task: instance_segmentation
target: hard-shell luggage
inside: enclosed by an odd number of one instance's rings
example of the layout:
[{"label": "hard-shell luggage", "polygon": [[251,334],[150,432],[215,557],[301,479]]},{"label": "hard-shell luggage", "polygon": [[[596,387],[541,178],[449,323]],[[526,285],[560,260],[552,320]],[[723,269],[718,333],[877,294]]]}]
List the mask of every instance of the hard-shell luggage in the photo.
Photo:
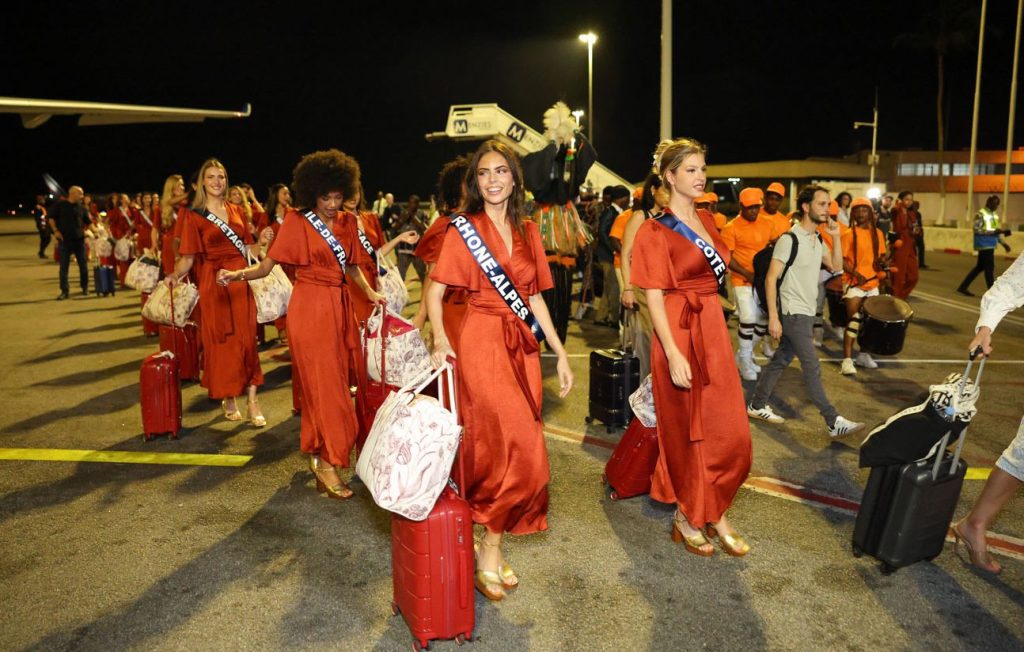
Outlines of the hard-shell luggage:
[{"label": "hard-shell luggage", "polygon": [[181,426],[181,416],[182,406],[179,379],[179,364],[175,355],[167,350],[147,357],[144,361],[140,371],[140,388],[144,441],[149,441],[153,436],[166,433],[173,439],[177,439]]},{"label": "hard-shell luggage", "polygon": [[610,430],[614,427],[625,427],[633,417],[628,401],[629,396],[638,388],[640,381],[640,370],[639,359],[630,351],[618,349],[601,349],[590,352],[590,375],[588,415],[585,420],[588,424],[596,420],[603,422]]},{"label": "hard-shell luggage", "polygon": [[179,364],[179,379],[198,381],[200,377],[201,364],[200,355],[200,335],[198,329],[194,324],[188,323],[183,329],[167,325],[159,325],[159,342],[161,350],[173,352]]},{"label": "hard-shell luggage", "polygon": [[[472,516],[468,502],[456,492],[450,483],[444,490],[427,518],[422,521],[414,521],[396,514],[392,514],[392,535],[393,613],[402,615],[412,632],[414,650],[426,649],[432,639],[455,639],[458,644],[471,640],[475,623],[475,600],[473,578],[475,565],[473,544]],[[460,452],[457,460],[460,488],[464,477],[462,456]]]},{"label": "hard-shell luggage", "polygon": [[97,295],[104,296],[108,295],[113,296],[115,293],[115,283],[114,268],[101,265],[94,267],[94,281],[95,291]]},{"label": "hard-shell luggage", "polygon": [[[148,337],[154,336],[158,336],[160,331],[160,325],[142,316],[142,322],[144,335]],[[149,297],[149,293],[141,293],[141,305],[144,306]]]},{"label": "hard-shell luggage", "polygon": [[656,427],[647,427],[638,419],[634,418],[625,432],[606,465],[603,479],[611,488],[610,499],[617,500],[647,494],[651,488],[651,478],[658,460],[659,448]]},{"label": "hard-shell luggage", "polygon": [[[881,561],[881,571],[886,574],[921,560],[931,561],[941,553],[957,504],[968,465],[960,457],[967,431],[967,427],[960,428],[954,453],[948,451],[956,421],[954,417],[950,428],[925,458],[913,462],[872,467],[857,516],[852,541],[853,554],[858,557],[866,553]],[[975,379],[970,381],[973,356],[958,385],[960,395],[949,402],[950,415],[954,415],[957,407],[972,409],[967,414],[973,417],[973,406],[984,365],[983,359]],[[914,422],[922,426],[928,422],[919,420]],[[959,398],[970,399],[961,404]]]}]

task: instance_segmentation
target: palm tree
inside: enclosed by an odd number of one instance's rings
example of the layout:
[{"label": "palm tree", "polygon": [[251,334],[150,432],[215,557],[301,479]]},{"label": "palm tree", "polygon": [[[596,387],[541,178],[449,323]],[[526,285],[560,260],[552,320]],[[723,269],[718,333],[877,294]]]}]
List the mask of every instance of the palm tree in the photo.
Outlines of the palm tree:
[{"label": "palm tree", "polygon": [[971,0],[938,0],[930,3],[921,13],[921,18],[915,31],[898,35],[893,46],[932,51],[936,57],[937,80],[936,109],[937,147],[939,162],[940,212],[937,223],[944,224],[945,202],[946,198],[944,160],[946,121],[944,114],[945,84],[945,66],[948,55],[967,50],[975,43],[979,21],[979,4]]}]

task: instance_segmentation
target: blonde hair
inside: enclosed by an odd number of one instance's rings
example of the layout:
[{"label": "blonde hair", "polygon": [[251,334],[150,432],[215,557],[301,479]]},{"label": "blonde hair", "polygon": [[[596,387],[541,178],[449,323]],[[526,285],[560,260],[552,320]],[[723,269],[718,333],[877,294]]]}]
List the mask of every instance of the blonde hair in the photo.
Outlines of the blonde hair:
[{"label": "blonde hair", "polygon": [[176,188],[179,182],[184,183],[183,176],[175,174],[167,177],[164,184],[162,194],[159,203],[162,229],[169,230],[173,226],[174,220],[174,207],[171,202]]},{"label": "blonde hair", "polygon": [[195,195],[192,205],[192,209],[205,209],[207,200],[204,182],[205,172],[211,167],[216,167],[222,170],[225,176],[225,185],[227,185],[227,172],[225,167],[217,158],[210,158],[203,163],[199,170]]},{"label": "blonde hair", "polygon": [[237,185],[235,186],[231,186],[228,191],[227,196],[229,199],[232,192],[237,190],[242,200],[241,205],[244,212],[248,220],[252,221],[252,209],[246,191],[243,187]]},{"label": "blonde hair", "polygon": [[707,147],[695,139],[689,138],[679,138],[672,141],[663,148],[661,147],[666,141],[659,145],[660,152],[656,151],[656,163],[658,168],[657,172],[664,184],[668,186],[666,176],[667,172],[676,170],[681,166],[686,157],[696,154],[707,156]]}]

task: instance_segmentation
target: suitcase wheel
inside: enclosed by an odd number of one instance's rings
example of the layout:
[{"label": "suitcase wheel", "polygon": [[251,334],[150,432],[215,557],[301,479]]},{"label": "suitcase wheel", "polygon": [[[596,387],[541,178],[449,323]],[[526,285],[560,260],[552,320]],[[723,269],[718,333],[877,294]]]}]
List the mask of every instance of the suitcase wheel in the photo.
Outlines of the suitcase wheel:
[{"label": "suitcase wheel", "polygon": [[611,500],[616,501],[620,499],[620,497],[617,492],[613,490],[612,492],[611,490],[610,496],[609,496]]},{"label": "suitcase wheel", "polygon": [[148,433],[144,433],[143,438],[144,442],[149,442],[152,438],[153,437],[149,434]]},{"label": "suitcase wheel", "polygon": [[895,572],[898,569],[885,562],[881,562],[880,566],[880,570],[882,574],[888,576]]},{"label": "suitcase wheel", "polygon": [[174,432],[170,433],[170,439],[173,440],[177,440],[179,439],[179,435],[177,432]]},{"label": "suitcase wheel", "polygon": [[455,643],[459,646],[463,645],[466,641],[467,640],[466,636],[462,634],[458,634],[455,638]]},{"label": "suitcase wheel", "polygon": [[584,419],[585,423],[589,425],[593,423],[594,422],[594,418],[588,415]]},{"label": "suitcase wheel", "polygon": [[301,414],[301,410],[299,409],[293,408],[291,411],[293,416],[297,416]]},{"label": "suitcase wheel", "polygon": [[400,612],[400,610],[396,602],[392,601],[391,604],[391,611],[393,616],[397,616]]},{"label": "suitcase wheel", "polygon": [[927,558],[926,556],[925,561],[930,562],[934,561],[937,557],[939,555],[933,555],[928,557]]},{"label": "suitcase wheel", "polygon": [[422,643],[419,640],[415,639],[412,642],[412,647],[415,652],[419,652],[422,650],[430,650],[430,646],[429,641]]},{"label": "suitcase wheel", "polygon": [[858,558],[862,557],[864,553],[862,549],[858,545],[854,543],[852,546],[852,553],[854,557]]},{"label": "suitcase wheel", "polygon": [[606,434],[612,434],[614,433],[616,429],[615,428],[610,426],[606,426]]}]

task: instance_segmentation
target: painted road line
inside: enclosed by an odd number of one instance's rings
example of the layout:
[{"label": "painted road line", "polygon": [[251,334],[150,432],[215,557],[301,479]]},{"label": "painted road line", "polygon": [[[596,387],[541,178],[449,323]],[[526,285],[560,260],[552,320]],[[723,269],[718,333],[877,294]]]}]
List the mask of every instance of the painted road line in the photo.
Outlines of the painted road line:
[{"label": "painted road line", "polygon": [[965,477],[966,480],[987,480],[989,477],[991,472],[991,468],[985,468],[971,467],[967,469]]},{"label": "painted road line", "polygon": [[[853,516],[858,512],[860,505],[857,501],[824,491],[807,488],[799,484],[776,478],[765,476],[748,477],[743,487],[761,494],[821,509],[829,509]],[[1024,561],[1024,540],[1001,534],[989,533],[987,538],[990,551]],[[589,444],[612,450],[617,443],[585,435],[579,432],[547,424],[544,429],[547,436],[568,442]],[[988,469],[975,468],[967,471],[976,475],[987,474]],[[947,541],[953,541],[951,532],[947,537]]]},{"label": "painted road line", "polygon": [[[970,304],[966,304],[943,297],[915,290],[912,295],[941,305],[976,315],[980,312],[979,308]],[[1001,321],[1011,323],[1020,326],[1024,326],[1024,319],[1011,315],[1007,315]]]},{"label": "painted road line", "polygon": [[185,453],[158,453],[123,451],[105,451],[65,449],[0,448],[0,460],[46,461],[51,462],[92,462],[171,465],[242,467],[253,458],[248,455],[197,454]]}]

